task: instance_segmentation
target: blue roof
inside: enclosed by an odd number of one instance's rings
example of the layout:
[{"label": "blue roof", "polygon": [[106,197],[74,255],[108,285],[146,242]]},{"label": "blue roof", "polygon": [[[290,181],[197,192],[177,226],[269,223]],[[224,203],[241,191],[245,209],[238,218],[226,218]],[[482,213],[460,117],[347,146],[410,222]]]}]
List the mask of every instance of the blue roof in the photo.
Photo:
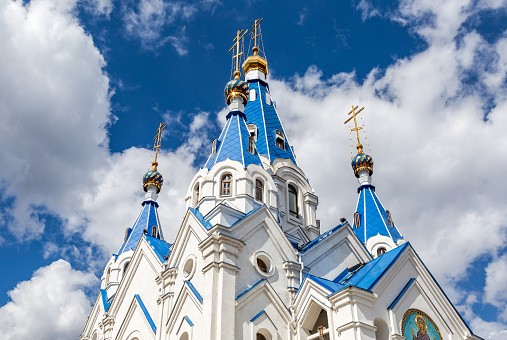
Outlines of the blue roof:
[{"label": "blue roof", "polygon": [[363,185],[358,189],[359,193],[359,199],[357,205],[356,210],[360,215],[360,227],[356,229],[355,220],[353,229],[361,242],[365,244],[368,239],[379,234],[391,238],[395,243],[403,237],[394,225],[389,226],[386,211],[375,193],[375,188],[370,185]]},{"label": "blue roof", "polygon": [[239,111],[231,111],[227,116],[227,122],[217,142],[215,155],[210,155],[205,165],[206,168],[210,169],[218,162],[224,161],[228,159],[238,161],[246,168],[248,165],[252,164],[263,165],[256,151],[254,154],[248,152],[248,140],[250,135],[245,122],[245,114]]},{"label": "blue roof", "polygon": [[188,208],[190,211],[194,216],[195,216],[204,227],[208,230],[212,228],[213,227],[210,222],[206,221],[203,216],[198,209],[197,209],[190,207]]},{"label": "blue roof", "polygon": [[196,289],[190,281],[185,281],[186,284],[190,289],[201,304],[203,303],[203,299],[201,295],[200,295]]},{"label": "blue roof", "polygon": [[348,275],[343,275],[343,272],[333,281],[341,284],[345,286],[353,286],[370,291],[380,279],[396,261],[403,252],[409,247],[410,243],[407,242],[403,245],[396,248],[376,258],[362,266],[357,270],[352,272]]},{"label": "blue roof", "polygon": [[184,319],[190,326],[194,326],[193,322],[190,320],[188,316],[185,316]]},{"label": "blue roof", "polygon": [[258,318],[263,314],[266,312],[263,310],[262,311],[255,315],[250,321],[252,322],[256,320]]},{"label": "blue roof", "polygon": [[159,219],[157,210],[158,204],[154,201],[149,200],[142,203],[142,209],[132,228],[129,228],[129,233],[126,242],[124,242],[117,254],[118,255],[126,251],[133,250],[135,249],[142,235],[144,235],[144,229],[147,229],[147,234],[152,236],[152,227],[155,226],[157,227],[156,238],[159,239],[161,238],[161,232]]},{"label": "blue roof", "polygon": [[307,251],[324,240],[342,227],[348,223],[346,222],[343,223],[333,228],[322,234],[318,237],[301,247],[300,252],[303,253]]},{"label": "blue roof", "polygon": [[103,305],[104,311],[106,311],[107,312],[110,306],[110,302],[108,300],[107,295],[107,291],[103,289],[100,289],[100,292]]},{"label": "blue roof", "polygon": [[171,244],[159,239],[147,235],[143,235],[148,243],[154,251],[157,256],[162,263],[164,263],[167,259],[169,257]]},{"label": "blue roof", "polygon": [[415,278],[411,278],[407,283],[402,290],[395,299],[388,307],[387,309],[390,310],[394,308],[398,302],[403,296],[408,289],[415,280]]},{"label": "blue roof", "polygon": [[262,279],[257,282],[251,287],[246,290],[237,296],[236,299],[237,300],[259,284],[264,281],[268,281],[264,278]]},{"label": "blue roof", "polygon": [[308,274],[304,277],[299,289],[300,289],[305,279],[310,279],[331,292],[330,295],[340,291],[347,287],[352,286],[365,290],[370,291],[378,281],[387,271],[409,245],[408,241],[407,243],[394,249],[359,267],[359,269],[350,271],[346,270],[333,280],[329,280]]},{"label": "blue roof", "polygon": [[[247,119],[246,124],[253,124],[257,126],[257,140],[255,144],[258,152],[268,158],[271,163],[278,158],[291,159],[297,165],[293,151],[273,103],[266,103],[266,94],[269,90],[267,84],[258,80],[251,80],[249,83],[249,88],[256,91],[256,99],[253,101],[248,101],[245,108],[245,112]],[[275,142],[275,130],[279,130],[283,133],[285,140],[285,150],[277,146]]]},{"label": "blue roof", "polygon": [[156,326],[148,311],[139,295],[135,293],[135,297],[141,309],[151,328],[154,333],[156,333]]}]

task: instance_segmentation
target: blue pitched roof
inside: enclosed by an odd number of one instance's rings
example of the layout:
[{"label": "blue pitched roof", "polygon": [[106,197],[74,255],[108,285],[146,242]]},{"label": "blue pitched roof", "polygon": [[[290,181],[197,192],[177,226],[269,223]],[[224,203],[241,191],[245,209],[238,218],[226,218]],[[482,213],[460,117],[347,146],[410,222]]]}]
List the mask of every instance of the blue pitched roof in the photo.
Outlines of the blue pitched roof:
[{"label": "blue pitched roof", "polygon": [[359,193],[359,199],[357,205],[356,210],[360,215],[360,227],[356,229],[355,220],[353,229],[361,242],[365,244],[368,239],[379,234],[391,238],[395,243],[403,237],[394,225],[389,226],[386,211],[375,193],[375,188],[370,185],[363,185],[358,189]]},{"label": "blue pitched roof", "polygon": [[317,245],[331,235],[342,227],[347,224],[347,222],[343,222],[345,223],[340,224],[333,228],[322,234],[318,237],[309,242],[308,243],[301,247],[300,252],[303,253],[307,251]]},{"label": "blue pitched roof", "polygon": [[142,209],[135,222],[132,228],[129,228],[129,231],[127,239],[122,245],[117,254],[118,255],[126,251],[135,249],[140,239],[144,233],[144,229],[147,229],[147,234],[152,236],[152,227],[156,225],[157,229],[156,238],[159,239],[161,238],[161,232],[159,219],[157,210],[158,204],[154,201],[149,200],[142,203]]},{"label": "blue pitched roof", "polygon": [[103,289],[100,289],[101,298],[103,305],[104,311],[107,312],[110,306],[110,302],[107,297],[107,291]]},{"label": "blue pitched roof", "polygon": [[238,111],[231,111],[227,116],[227,122],[217,142],[215,155],[210,155],[205,165],[206,168],[210,169],[217,163],[229,159],[240,162],[245,168],[251,164],[263,165],[256,151],[254,154],[248,152],[248,140],[250,135],[245,122],[245,114]]},{"label": "blue pitched roof", "polygon": [[171,244],[159,239],[146,235],[144,235],[144,236],[146,240],[162,263],[164,263],[167,259],[169,257]]},{"label": "blue pitched roof", "polygon": [[[257,140],[255,144],[258,152],[268,158],[271,163],[278,158],[291,159],[297,165],[294,153],[272,101],[269,103],[266,102],[266,94],[269,90],[267,84],[258,80],[249,80],[249,90],[256,90],[256,99],[253,101],[248,101],[245,108],[245,112],[247,119],[246,124],[253,124],[257,126]],[[285,150],[276,146],[275,139],[275,132],[277,129],[281,131],[285,138]]]},{"label": "blue pitched roof", "polygon": [[186,280],[185,279],[185,284],[189,287],[192,292],[201,304],[203,303],[203,299],[202,297],[191,282]]},{"label": "blue pitched roof", "polygon": [[317,283],[331,292],[330,295],[331,295],[349,286],[354,286],[364,290],[370,291],[380,279],[395,262],[403,252],[409,245],[408,241],[407,243],[392,250],[382,255],[360,267],[356,270],[342,272],[338,277],[331,281],[326,279],[307,274],[304,278],[303,281],[308,278]]},{"label": "blue pitched roof", "polygon": [[207,230],[211,229],[213,227],[210,222],[205,220],[203,215],[201,214],[199,210],[195,208],[189,207],[190,212],[194,215]]}]

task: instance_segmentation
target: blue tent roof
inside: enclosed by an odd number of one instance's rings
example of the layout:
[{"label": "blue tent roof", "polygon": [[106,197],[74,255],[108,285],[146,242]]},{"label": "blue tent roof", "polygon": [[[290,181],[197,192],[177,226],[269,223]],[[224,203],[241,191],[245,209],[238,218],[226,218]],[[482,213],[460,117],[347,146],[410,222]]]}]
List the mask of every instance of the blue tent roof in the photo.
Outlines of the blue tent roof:
[{"label": "blue tent roof", "polygon": [[157,211],[158,205],[155,201],[148,200],[142,203],[143,208],[142,209],[132,228],[129,228],[128,235],[126,240],[121,247],[117,255],[129,250],[134,250],[143,234],[146,228],[148,235],[152,235],[153,230],[153,226],[156,226],[156,234],[155,238],[161,239],[161,233],[160,224]]},{"label": "blue tent roof", "polygon": [[[267,84],[258,80],[249,80],[249,87],[250,91],[255,90],[256,94],[254,101],[248,101],[245,108],[245,112],[247,119],[246,123],[256,125],[257,129],[257,140],[255,144],[258,152],[268,158],[272,162],[278,158],[291,159],[297,165],[293,151],[273,103],[270,101],[266,102],[266,95],[269,91]],[[275,130],[280,130],[283,134],[285,138],[285,150],[277,146],[275,142]]]},{"label": "blue tent roof", "polygon": [[388,223],[387,214],[385,209],[375,193],[375,187],[371,185],[363,185],[358,189],[359,193],[359,199],[357,205],[356,210],[360,215],[360,227],[356,229],[355,220],[353,229],[361,242],[365,244],[368,239],[378,234],[389,237],[396,243],[402,236],[393,223],[391,227]]},{"label": "blue tent roof", "polygon": [[238,111],[231,111],[227,116],[227,122],[220,136],[217,141],[216,150],[215,154],[210,155],[205,165],[206,168],[210,169],[218,162],[224,161],[228,159],[234,160],[240,162],[245,168],[251,164],[263,165],[257,152],[252,153],[248,152],[248,139],[250,135],[245,122],[245,114]]},{"label": "blue tent roof", "polygon": [[147,235],[143,235],[148,243],[162,263],[164,263],[167,259],[169,257],[171,244],[159,239]]}]

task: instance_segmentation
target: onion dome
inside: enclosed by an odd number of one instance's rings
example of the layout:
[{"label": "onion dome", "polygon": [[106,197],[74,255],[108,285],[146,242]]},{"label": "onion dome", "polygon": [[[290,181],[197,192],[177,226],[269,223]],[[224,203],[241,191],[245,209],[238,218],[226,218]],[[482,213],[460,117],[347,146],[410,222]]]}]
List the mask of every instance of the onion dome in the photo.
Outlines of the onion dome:
[{"label": "onion dome", "polygon": [[148,188],[147,187],[152,186],[156,187],[157,191],[157,195],[159,193],[163,184],[163,176],[157,171],[157,167],[158,163],[153,161],[152,166],[153,164],[152,170],[149,171],[144,175],[143,180],[143,188],[146,193]]},{"label": "onion dome", "polygon": [[226,99],[227,104],[229,105],[232,99],[236,97],[242,98],[243,104],[246,105],[248,98],[248,93],[249,89],[248,87],[248,83],[243,81],[239,79],[240,74],[239,70],[234,73],[235,78],[227,83],[224,91]]},{"label": "onion dome", "polygon": [[351,165],[354,171],[355,176],[359,179],[359,172],[362,170],[368,170],[370,177],[373,173],[373,163],[374,165],[373,159],[371,156],[363,153],[359,153],[354,157],[352,159]]}]

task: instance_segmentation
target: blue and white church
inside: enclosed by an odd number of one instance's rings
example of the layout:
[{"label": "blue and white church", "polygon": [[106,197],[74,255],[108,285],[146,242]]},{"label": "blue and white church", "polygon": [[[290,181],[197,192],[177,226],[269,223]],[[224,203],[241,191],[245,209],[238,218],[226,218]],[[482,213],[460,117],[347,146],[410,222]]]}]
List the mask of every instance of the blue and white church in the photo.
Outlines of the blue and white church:
[{"label": "blue and white church", "polygon": [[[209,157],[193,178],[184,197],[187,209],[177,234],[164,239],[157,199],[163,184],[156,157],[151,169],[143,178],[143,188],[146,193],[140,212],[132,225],[127,227],[124,235],[112,240],[119,248],[106,265],[97,297],[80,338],[84,340],[233,340],[303,340],[318,339],[341,340],[481,340],[472,332],[409,242],[402,235],[389,212],[380,200],[376,188],[372,184],[373,158],[365,153],[359,139],[356,117],[360,110],[353,106],[349,120],[354,120],[357,137],[357,154],[352,159],[352,169],[359,182],[356,212],[349,212],[352,222],[343,219],[334,227],[322,234],[317,216],[318,198],[297,159],[270,94],[267,59],[259,53],[260,20],[256,20],[252,30],[253,49],[242,65],[244,80],[240,69],[241,41],[246,32],[238,31],[233,48],[236,67],[232,80],[224,87],[228,109],[225,126],[211,146]],[[155,148],[160,147],[161,124]]]}]

